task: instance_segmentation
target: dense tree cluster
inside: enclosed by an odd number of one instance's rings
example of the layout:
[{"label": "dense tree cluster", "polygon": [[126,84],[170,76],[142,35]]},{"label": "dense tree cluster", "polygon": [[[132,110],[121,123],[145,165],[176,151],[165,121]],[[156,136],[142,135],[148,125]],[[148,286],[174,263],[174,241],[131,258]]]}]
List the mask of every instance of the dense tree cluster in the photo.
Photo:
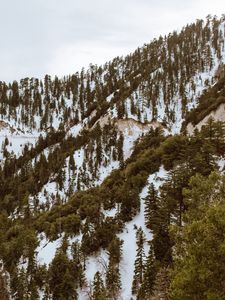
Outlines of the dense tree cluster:
[{"label": "dense tree cluster", "polygon": [[[157,282],[165,279],[164,270],[173,265],[173,255],[172,251],[174,242],[170,234],[170,225],[180,226],[184,223],[183,214],[192,206],[184,197],[183,188],[187,188],[191,177],[197,173],[207,176],[216,168],[215,157],[224,154],[224,142],[225,130],[223,124],[209,120],[207,125],[190,137],[183,135],[164,138],[159,129],[151,130],[149,134],[140,139],[131,157],[120,170],[114,171],[103,183],[100,187],[75,193],[66,204],[59,203],[55,205],[48,211],[35,211],[23,205],[22,215],[14,220],[7,217],[6,211],[1,211],[1,256],[7,269],[12,276],[12,290],[16,290],[16,286],[20,284],[22,293],[37,293],[38,289],[44,289],[48,293],[64,293],[64,290],[75,290],[85,282],[82,275],[85,267],[85,257],[101,248],[108,249],[110,259],[105,281],[102,286],[98,273],[95,282],[101,287],[95,287],[104,293],[112,292],[108,297],[115,297],[120,290],[119,266],[121,255],[121,243],[115,236],[121,231],[124,221],[130,220],[139,210],[139,193],[146,183],[149,174],[156,172],[162,163],[169,171],[168,176],[158,193],[151,184],[145,201],[146,205],[145,216],[146,224],[153,234],[149,255],[143,254],[143,246],[144,238],[141,229],[137,229],[137,257],[135,263],[135,274],[133,286],[133,291],[141,299],[143,293],[153,294]],[[75,269],[69,269],[73,262],[67,256],[66,240],[55,257],[58,266],[58,258],[63,263],[61,272],[65,272],[66,282],[59,283],[62,289],[54,291],[58,287],[50,282],[56,273],[54,269],[54,260],[48,270],[38,265],[35,261],[35,250],[38,244],[37,237],[37,232],[44,232],[50,240],[58,239],[63,232],[69,236],[73,236],[81,232],[82,236],[81,245],[73,245],[75,265],[80,267],[74,276]],[[120,209],[115,217],[106,217],[102,210],[114,207],[119,205]],[[29,275],[29,269],[16,269],[22,256],[28,261],[33,276]],[[69,288],[70,279],[73,283]]]},{"label": "dense tree cluster", "polygon": [[224,226],[224,217],[225,211],[224,196],[224,188],[225,178],[217,173],[211,173],[211,175],[207,178],[199,174],[191,178],[188,188],[184,190],[185,199],[190,209],[185,213],[184,218],[185,222],[183,227],[174,226],[172,231],[175,242],[174,253],[174,260],[172,280],[170,288],[171,299],[222,299],[225,297],[224,286],[224,266],[225,262],[224,257],[224,237],[225,233]]}]

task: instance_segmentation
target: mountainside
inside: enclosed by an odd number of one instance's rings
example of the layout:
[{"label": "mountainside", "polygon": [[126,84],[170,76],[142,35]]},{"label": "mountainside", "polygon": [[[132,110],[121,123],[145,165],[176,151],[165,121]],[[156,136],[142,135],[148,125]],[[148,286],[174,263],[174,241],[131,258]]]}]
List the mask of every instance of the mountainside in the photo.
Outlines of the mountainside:
[{"label": "mountainside", "polygon": [[[225,20],[208,17],[205,21],[199,20],[177,32],[156,39],[125,57],[118,57],[102,66],[90,65],[89,69],[60,79],[46,75],[43,80],[27,78],[11,83],[0,82],[0,263],[0,293],[7,299],[171,299],[223,299],[224,294],[216,294],[217,287],[205,293],[201,284],[199,298],[195,298],[197,292],[189,289],[185,261],[179,261],[188,237],[180,233],[180,239],[183,243],[179,243],[179,234],[183,227],[191,228],[194,222],[204,222],[194,214],[194,210],[211,216],[216,210],[205,210],[211,199],[207,203],[195,200],[205,197],[200,185],[210,186],[212,199],[223,199],[223,174],[225,146]],[[220,193],[214,193],[220,182]],[[188,294],[182,293],[182,283]],[[194,187],[198,192],[198,198],[193,192]],[[221,277],[221,286],[225,279]],[[187,279],[183,283],[181,277]]]}]

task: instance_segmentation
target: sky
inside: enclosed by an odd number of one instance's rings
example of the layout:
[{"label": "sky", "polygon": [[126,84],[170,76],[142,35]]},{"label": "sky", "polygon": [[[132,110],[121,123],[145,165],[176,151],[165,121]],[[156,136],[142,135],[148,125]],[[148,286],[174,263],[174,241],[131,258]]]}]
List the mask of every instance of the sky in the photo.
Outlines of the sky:
[{"label": "sky", "polygon": [[162,34],[166,34],[174,30],[179,30],[185,25],[198,19],[205,18],[208,14],[220,16],[225,13],[225,0],[190,0],[186,1],[176,0],[19,0],[0,0],[1,15],[0,20],[0,81],[7,81],[18,80],[25,77],[34,77],[43,78],[45,74],[56,75],[60,77],[74,73],[83,67],[87,68],[91,64],[103,64],[117,56],[125,55]]}]

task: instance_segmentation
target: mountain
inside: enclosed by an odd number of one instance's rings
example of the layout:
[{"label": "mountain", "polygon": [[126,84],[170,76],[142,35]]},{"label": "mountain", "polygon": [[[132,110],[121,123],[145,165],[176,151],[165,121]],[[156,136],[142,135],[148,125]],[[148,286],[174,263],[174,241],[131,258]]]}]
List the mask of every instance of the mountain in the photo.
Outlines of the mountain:
[{"label": "mountain", "polygon": [[[221,275],[218,286],[211,282],[212,289],[207,290],[207,279],[198,278],[200,287],[195,287],[196,282],[188,273],[194,274],[195,265],[205,274],[209,274],[197,261],[190,270],[187,261],[192,255],[185,257],[186,228],[195,236],[194,223],[210,229],[211,224],[205,216],[213,217],[218,212],[209,205],[212,199],[223,199],[223,174],[225,146],[225,65],[225,19],[208,16],[205,21],[201,20],[186,26],[182,30],[154,40],[125,57],[118,57],[102,66],[90,65],[89,69],[62,78],[45,76],[43,80],[27,78],[7,84],[0,81],[0,259],[2,266],[0,270],[0,290],[5,299],[125,299],[214,299],[223,299],[224,295],[220,290],[225,278]],[[215,257],[209,273],[217,266]],[[206,202],[206,191],[210,192],[211,198]],[[205,249],[210,249],[210,239]],[[182,285],[187,294],[181,293]],[[209,230],[212,237],[215,232]],[[215,192],[218,185],[220,192]]]}]

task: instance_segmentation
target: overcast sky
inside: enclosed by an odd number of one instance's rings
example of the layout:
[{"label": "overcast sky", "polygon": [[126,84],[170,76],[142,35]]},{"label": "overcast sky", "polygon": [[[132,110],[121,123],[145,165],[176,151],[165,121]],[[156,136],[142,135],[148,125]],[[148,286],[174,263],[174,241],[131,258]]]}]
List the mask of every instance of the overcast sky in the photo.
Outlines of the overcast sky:
[{"label": "overcast sky", "polygon": [[178,0],[4,0],[0,0],[0,80],[10,81],[28,76],[43,77],[46,73],[60,76],[69,74],[80,70],[82,66],[87,67],[90,63],[100,64],[111,59],[116,56],[125,55],[153,39],[161,34],[165,34],[175,29],[179,29],[186,24],[205,17],[209,14],[221,16],[225,11],[225,0],[190,0],[186,1]]}]

